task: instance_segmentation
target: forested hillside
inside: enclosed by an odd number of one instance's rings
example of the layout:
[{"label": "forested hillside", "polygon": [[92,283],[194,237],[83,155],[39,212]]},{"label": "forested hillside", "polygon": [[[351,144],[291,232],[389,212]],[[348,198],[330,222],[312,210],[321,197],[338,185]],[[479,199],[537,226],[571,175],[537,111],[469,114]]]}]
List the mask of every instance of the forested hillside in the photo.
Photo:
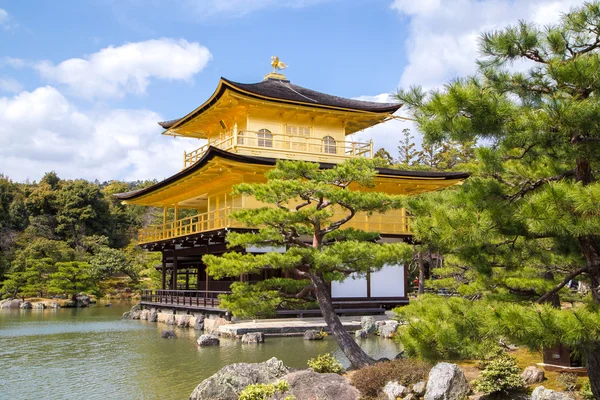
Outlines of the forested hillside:
[{"label": "forested hillside", "polygon": [[116,285],[126,289],[153,285],[152,277],[156,274],[153,267],[160,261],[159,255],[146,252],[136,247],[134,239],[140,227],[153,223],[156,213],[155,209],[136,206],[124,206],[114,197],[115,193],[133,190],[149,185],[154,182],[123,182],[115,181],[103,183],[81,180],[62,180],[53,172],[48,172],[39,183],[15,183],[8,177],[0,175],[0,297],[28,296],[42,297],[75,293],[81,291],[94,292],[99,295],[116,292]]}]

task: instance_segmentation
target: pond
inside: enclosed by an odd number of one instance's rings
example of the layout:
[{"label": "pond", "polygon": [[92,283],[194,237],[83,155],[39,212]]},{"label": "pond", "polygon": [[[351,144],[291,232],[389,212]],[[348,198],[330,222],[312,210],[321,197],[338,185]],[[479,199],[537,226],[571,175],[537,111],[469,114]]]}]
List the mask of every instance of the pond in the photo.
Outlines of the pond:
[{"label": "pond", "polygon": [[[265,343],[257,346],[243,345],[237,340],[222,339],[220,347],[197,348],[195,341],[198,335],[193,329],[176,330],[179,339],[167,340],[160,337],[165,325],[140,321],[121,320],[120,316],[131,307],[132,303],[122,302],[110,307],[97,306],[83,309],[35,310],[0,310],[0,364],[2,371],[0,382],[0,398],[16,400],[35,399],[162,399],[187,399],[197,384],[227,364],[239,362],[261,362],[275,356],[291,367],[305,369],[307,360],[322,353],[331,352],[344,364],[349,364],[333,339],[329,337],[322,341],[304,341],[301,337],[267,338]],[[372,357],[393,357],[400,351],[394,341],[375,337],[360,341],[363,347]]]}]

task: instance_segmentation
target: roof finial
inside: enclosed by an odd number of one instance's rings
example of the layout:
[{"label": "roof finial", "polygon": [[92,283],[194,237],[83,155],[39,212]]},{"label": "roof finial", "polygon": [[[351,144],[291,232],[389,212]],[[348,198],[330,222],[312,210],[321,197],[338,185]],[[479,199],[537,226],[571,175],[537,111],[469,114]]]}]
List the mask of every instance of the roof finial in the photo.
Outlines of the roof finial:
[{"label": "roof finial", "polygon": [[282,80],[286,81],[287,79],[284,75],[278,72],[278,70],[281,70],[287,68],[287,66],[284,62],[280,61],[279,57],[277,56],[271,56],[271,66],[273,67],[273,71],[266,75],[265,74],[264,80],[273,79],[278,80]]}]

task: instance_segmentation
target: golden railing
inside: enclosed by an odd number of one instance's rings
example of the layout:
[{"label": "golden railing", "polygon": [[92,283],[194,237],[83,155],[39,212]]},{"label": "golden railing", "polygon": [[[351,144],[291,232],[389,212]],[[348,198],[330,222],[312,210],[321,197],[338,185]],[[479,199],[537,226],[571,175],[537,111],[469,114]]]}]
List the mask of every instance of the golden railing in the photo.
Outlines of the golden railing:
[{"label": "golden railing", "polygon": [[[195,234],[219,229],[245,226],[230,217],[230,213],[241,208],[228,207],[213,211],[199,214],[163,224],[151,226],[141,229],[139,233],[139,244],[153,242]],[[411,235],[411,217],[407,215],[404,209],[390,211],[385,214],[375,214],[371,215],[357,214],[348,222],[341,228],[351,228],[391,235]],[[345,214],[340,213],[333,216],[333,220],[343,218]]]},{"label": "golden railing", "polygon": [[211,141],[197,149],[189,152],[184,152],[184,169],[200,159],[210,145],[223,150],[236,152],[240,149],[245,149],[266,152],[275,150],[284,153],[294,153],[314,156],[315,154],[332,159],[362,157],[373,158],[373,147],[372,142],[363,142],[335,141],[331,139],[276,133],[269,133],[250,131],[230,132],[215,140]]}]

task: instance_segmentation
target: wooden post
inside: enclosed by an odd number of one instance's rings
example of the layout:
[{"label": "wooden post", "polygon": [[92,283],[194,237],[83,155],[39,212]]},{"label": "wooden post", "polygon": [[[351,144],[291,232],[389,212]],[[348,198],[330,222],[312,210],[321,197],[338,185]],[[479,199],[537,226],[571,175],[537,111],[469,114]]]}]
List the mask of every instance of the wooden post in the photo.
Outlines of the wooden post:
[{"label": "wooden post", "polygon": [[174,250],[173,252],[173,261],[172,276],[173,278],[171,290],[177,290],[177,272],[178,274],[177,267],[178,267],[177,262],[177,256]]},{"label": "wooden post", "polygon": [[371,298],[371,274],[369,270],[366,275],[367,293],[367,298]]},{"label": "wooden post", "polygon": [[165,239],[166,237],[166,233],[167,215],[167,208],[165,205],[163,208],[163,234],[162,238]]},{"label": "wooden post", "polygon": [[166,263],[163,254],[162,267],[162,290],[165,290],[166,288]]},{"label": "wooden post", "polygon": [[178,223],[178,206],[176,203],[174,206],[174,227],[175,229],[173,233],[173,236],[179,236]]},{"label": "wooden post", "polygon": [[189,290],[189,268],[186,268],[186,290]]}]

